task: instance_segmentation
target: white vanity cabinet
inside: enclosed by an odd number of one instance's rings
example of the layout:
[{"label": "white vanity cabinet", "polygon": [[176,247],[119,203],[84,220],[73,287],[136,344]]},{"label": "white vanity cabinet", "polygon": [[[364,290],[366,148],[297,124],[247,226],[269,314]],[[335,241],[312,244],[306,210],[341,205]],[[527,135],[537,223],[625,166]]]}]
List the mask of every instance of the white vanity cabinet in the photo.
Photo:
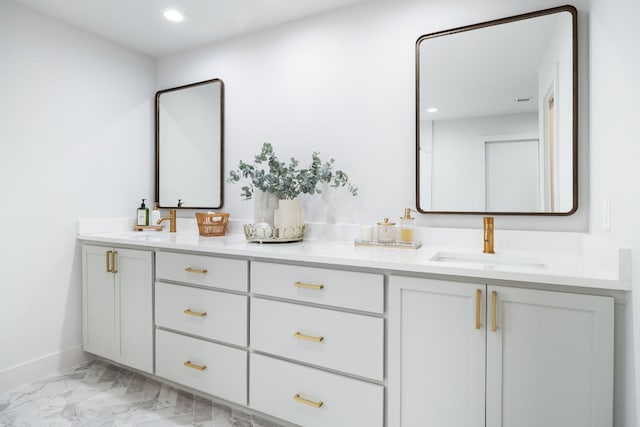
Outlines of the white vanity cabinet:
[{"label": "white vanity cabinet", "polygon": [[156,374],[172,381],[241,405],[247,405],[248,323],[248,261],[210,256],[158,251],[156,255],[155,310],[156,338]]},{"label": "white vanity cabinet", "polygon": [[151,251],[126,249],[87,245],[82,245],[83,277],[82,283],[83,293],[83,350],[149,373],[153,373],[153,325],[152,306],[153,260]]},{"label": "white vanity cabinet", "polygon": [[567,258],[567,262],[581,261],[577,267],[562,261],[534,271],[516,268],[488,270],[477,264],[469,267],[433,265],[434,248],[414,251],[356,247],[348,243],[307,241],[292,246],[240,244],[184,234],[179,241],[170,233],[159,233],[150,240],[107,235],[83,236],[83,342],[85,350],[219,399],[304,427],[605,427],[613,425],[614,301],[620,291],[629,291],[622,279],[600,279],[600,271],[585,273],[586,257]]},{"label": "white vanity cabinet", "polygon": [[389,283],[389,389],[388,426],[401,427],[432,425],[442,426],[533,427],[596,427],[612,425],[613,367],[613,298],[578,294],[409,277],[391,276]]},{"label": "white vanity cabinet", "polygon": [[384,275],[378,274],[263,262],[251,262],[251,289],[253,294],[250,313],[251,347],[253,351],[250,356],[250,407],[303,426],[355,426],[382,427],[384,402],[384,351]]}]

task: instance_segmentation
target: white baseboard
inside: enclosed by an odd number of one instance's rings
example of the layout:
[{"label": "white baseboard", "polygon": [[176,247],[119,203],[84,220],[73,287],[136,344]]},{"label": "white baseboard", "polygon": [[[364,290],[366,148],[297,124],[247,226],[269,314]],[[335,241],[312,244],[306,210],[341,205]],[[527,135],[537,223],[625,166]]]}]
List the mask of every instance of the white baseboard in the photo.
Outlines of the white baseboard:
[{"label": "white baseboard", "polygon": [[81,345],[77,345],[58,352],[49,354],[18,365],[13,366],[0,371],[0,394],[19,387],[44,377],[54,374],[87,361],[93,360],[95,356],[84,352]]}]

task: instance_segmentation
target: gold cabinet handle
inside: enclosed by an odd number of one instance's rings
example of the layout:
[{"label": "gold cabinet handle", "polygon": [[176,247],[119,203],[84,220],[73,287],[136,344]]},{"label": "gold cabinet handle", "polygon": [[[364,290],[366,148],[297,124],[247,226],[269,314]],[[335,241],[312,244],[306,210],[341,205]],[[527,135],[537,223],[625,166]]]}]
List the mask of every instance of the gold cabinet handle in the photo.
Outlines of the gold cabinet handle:
[{"label": "gold cabinet handle", "polygon": [[316,290],[323,290],[324,286],[325,285],[319,284],[310,284],[299,282],[295,282],[294,285],[295,286],[299,288],[309,289]]},{"label": "gold cabinet handle", "polygon": [[117,251],[112,251],[111,256],[112,263],[111,261],[112,268],[111,271],[112,273],[116,273],[118,272],[117,269],[116,261]]},{"label": "gold cabinet handle", "polygon": [[496,332],[497,328],[497,318],[496,320],[497,315],[496,310],[497,312],[497,291],[492,291],[491,300],[491,309],[492,313],[491,330],[492,332]]},{"label": "gold cabinet handle", "polygon": [[105,255],[106,255],[106,272],[112,272],[111,265],[111,257],[112,251],[107,251]]},{"label": "gold cabinet handle", "polygon": [[195,273],[205,274],[209,271],[206,269],[198,269],[190,267],[185,268],[185,270],[186,272]]},{"label": "gold cabinet handle", "polygon": [[309,341],[316,342],[321,342],[325,339],[324,338],[323,336],[316,337],[307,335],[305,335],[299,332],[296,332],[292,335],[296,338]]},{"label": "gold cabinet handle", "polygon": [[302,398],[299,394],[293,395],[293,399],[298,402],[311,406],[315,408],[319,408],[323,406],[323,401],[319,401],[317,402]]},{"label": "gold cabinet handle", "polygon": [[184,366],[194,369],[194,370],[203,371],[207,369],[207,366],[205,365],[199,365],[195,364],[190,361],[186,361],[185,363],[184,361]]},{"label": "gold cabinet handle", "polygon": [[477,289],[476,294],[476,304],[475,311],[476,309],[475,318],[475,328],[480,330],[481,326],[481,301],[482,291],[479,289]]},{"label": "gold cabinet handle", "polygon": [[185,309],[183,312],[184,314],[193,316],[198,317],[205,317],[207,314],[207,312],[200,312],[194,311],[190,309]]}]

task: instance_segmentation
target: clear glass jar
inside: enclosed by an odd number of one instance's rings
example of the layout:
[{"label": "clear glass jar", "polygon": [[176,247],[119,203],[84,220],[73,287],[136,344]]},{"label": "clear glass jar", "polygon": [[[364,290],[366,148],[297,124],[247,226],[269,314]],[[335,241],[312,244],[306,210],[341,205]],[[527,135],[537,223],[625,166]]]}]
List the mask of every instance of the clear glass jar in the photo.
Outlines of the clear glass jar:
[{"label": "clear glass jar", "polygon": [[380,242],[395,242],[395,223],[389,222],[389,218],[384,218],[383,222],[377,222],[377,240]]}]

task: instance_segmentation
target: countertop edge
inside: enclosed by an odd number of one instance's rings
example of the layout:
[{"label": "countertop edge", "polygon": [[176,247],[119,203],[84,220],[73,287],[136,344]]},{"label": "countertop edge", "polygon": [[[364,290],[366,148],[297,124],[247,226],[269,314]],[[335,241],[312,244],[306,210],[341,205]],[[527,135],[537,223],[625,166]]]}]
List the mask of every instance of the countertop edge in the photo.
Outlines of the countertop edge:
[{"label": "countertop edge", "polygon": [[[211,246],[188,243],[139,240],[105,233],[96,234],[77,234],[77,240],[88,243],[93,242],[160,250],[186,251],[205,254],[244,257],[256,260],[271,260],[342,266],[408,274],[423,274],[469,278],[543,284],[580,288],[587,288],[620,291],[631,291],[631,281],[616,277],[612,273],[600,272],[589,275],[583,275],[552,271],[517,271],[517,269],[502,269],[470,268],[462,266],[440,265],[426,261],[438,248],[429,247],[418,249],[423,255],[420,263],[411,262],[412,256],[417,257],[414,249],[355,247],[352,243],[343,241],[332,242],[308,240],[291,244],[261,244],[238,241],[227,244],[223,241],[204,240],[217,245]],[[291,248],[298,248],[302,250],[290,252]]]}]

